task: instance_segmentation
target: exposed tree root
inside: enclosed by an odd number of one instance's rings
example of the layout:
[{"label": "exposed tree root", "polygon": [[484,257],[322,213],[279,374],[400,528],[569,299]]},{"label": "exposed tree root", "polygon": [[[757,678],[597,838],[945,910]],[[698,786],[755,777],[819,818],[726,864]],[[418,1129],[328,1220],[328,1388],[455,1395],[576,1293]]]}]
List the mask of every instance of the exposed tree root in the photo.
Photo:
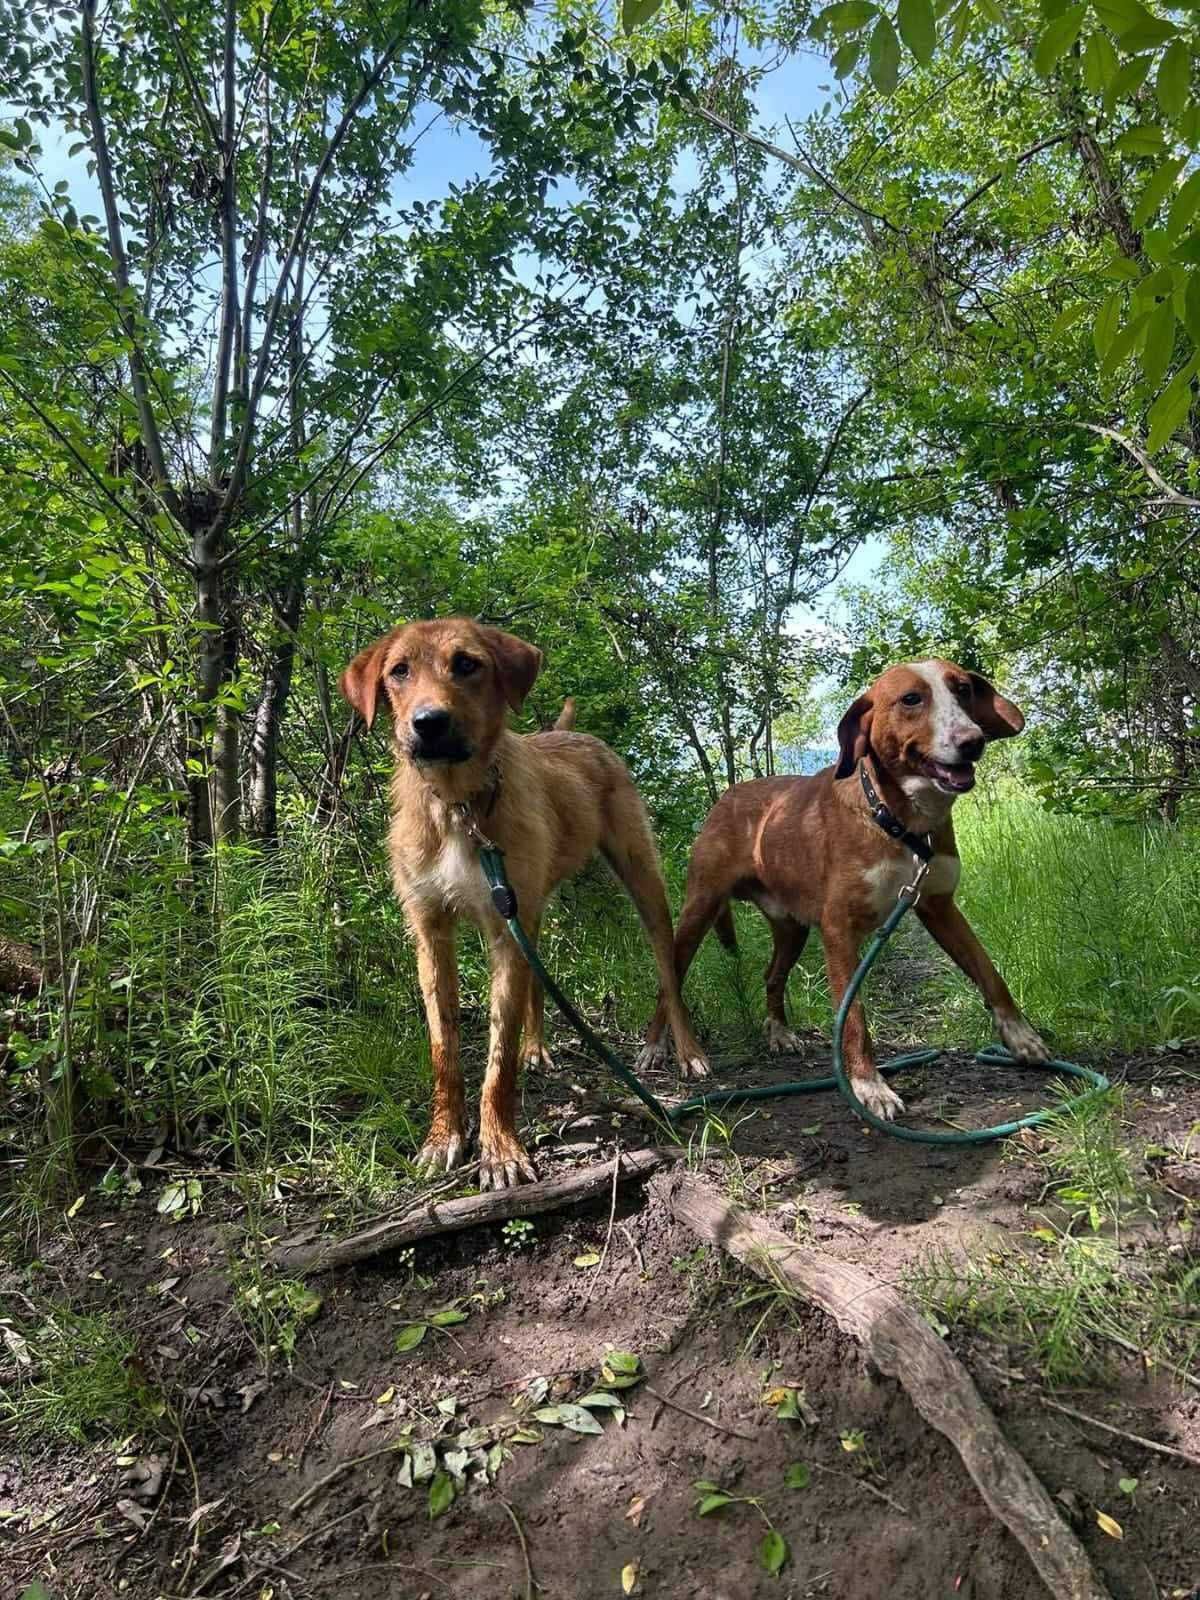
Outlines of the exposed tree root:
[{"label": "exposed tree root", "polygon": [[721,1247],[762,1277],[819,1305],[843,1330],[857,1340],[880,1371],[899,1380],[922,1416],[953,1444],[991,1511],[1019,1541],[1056,1600],[1111,1600],[1081,1544],[1057,1512],[1046,1491],[1023,1458],[1005,1438],[966,1370],[912,1306],[865,1270],[801,1245],[729,1202],[704,1181],[680,1174],[661,1183],[674,1216],[702,1240]]}]

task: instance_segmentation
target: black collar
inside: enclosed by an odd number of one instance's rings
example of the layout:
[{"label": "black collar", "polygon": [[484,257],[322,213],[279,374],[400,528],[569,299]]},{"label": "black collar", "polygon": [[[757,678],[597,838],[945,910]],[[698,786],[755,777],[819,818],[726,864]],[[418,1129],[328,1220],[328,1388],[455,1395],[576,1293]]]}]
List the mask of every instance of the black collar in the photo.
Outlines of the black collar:
[{"label": "black collar", "polygon": [[869,776],[865,759],[859,767],[863,791],[873,820],[889,836],[901,842],[923,862],[928,863],[933,859],[934,853],[931,834],[917,835],[907,830],[886,804],[882,801]]}]

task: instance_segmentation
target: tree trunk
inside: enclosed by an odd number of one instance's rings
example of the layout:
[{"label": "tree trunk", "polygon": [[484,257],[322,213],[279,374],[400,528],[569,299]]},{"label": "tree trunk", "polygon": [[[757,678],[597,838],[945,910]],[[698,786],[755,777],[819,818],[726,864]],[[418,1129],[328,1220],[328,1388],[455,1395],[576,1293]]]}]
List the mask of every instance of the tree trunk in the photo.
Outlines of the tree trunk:
[{"label": "tree trunk", "polygon": [[288,586],[279,615],[279,631],[271,647],[252,727],[249,754],[249,813],[251,834],[262,844],[273,847],[278,843],[278,753],[280,732],[293,676],[296,648],[296,631],[299,625],[304,595],[298,576],[294,575]]},{"label": "tree trunk", "polygon": [[[240,745],[240,714],[236,707],[225,704],[218,707],[213,766],[213,815],[217,840],[233,843],[239,837],[241,803],[239,759]],[[236,673],[240,651],[240,624],[232,594],[223,583],[221,596],[222,612],[222,684],[231,683]]]}]

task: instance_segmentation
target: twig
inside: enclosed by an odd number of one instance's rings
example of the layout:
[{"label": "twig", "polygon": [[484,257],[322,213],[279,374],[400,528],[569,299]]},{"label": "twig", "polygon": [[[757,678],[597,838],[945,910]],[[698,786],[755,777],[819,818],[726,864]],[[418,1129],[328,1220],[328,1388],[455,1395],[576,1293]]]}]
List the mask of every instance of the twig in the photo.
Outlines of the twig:
[{"label": "twig", "polygon": [[1134,1343],[1108,1330],[1098,1330],[1100,1336],[1139,1357],[1142,1361],[1163,1367],[1194,1387],[1200,1390],[1200,1380],[1183,1369],[1160,1357],[1148,1355],[1146,1351]]},{"label": "twig", "polygon": [[511,1505],[503,1497],[497,1496],[499,1502],[511,1520],[518,1539],[524,1563],[526,1576],[525,1589],[525,1600],[533,1600],[534,1590],[534,1581],[527,1543],[517,1516]]},{"label": "twig", "polygon": [[623,1223],[618,1225],[633,1253],[638,1267],[639,1274],[644,1275],[646,1269],[643,1255],[628,1227]]},{"label": "twig", "polygon": [[581,1318],[587,1308],[602,1274],[610,1248],[615,1219],[615,1211],[617,1196],[617,1185],[620,1172],[620,1145],[618,1140],[614,1158],[610,1210],[607,1231],[600,1259],[578,1314]]},{"label": "twig", "polygon": [[368,1461],[396,1451],[399,1447],[399,1441],[392,1442],[359,1456],[343,1461],[303,1492],[288,1508],[289,1514],[295,1514],[319,1494],[323,1490],[353,1468]]},{"label": "twig", "polygon": [[643,1385],[644,1392],[659,1400],[661,1404],[669,1406],[694,1420],[705,1424],[714,1430],[726,1433],[749,1442],[758,1442],[754,1435],[734,1428],[704,1414],[683,1405],[679,1402],[648,1385]]},{"label": "twig", "polygon": [[[668,1391],[668,1399],[674,1395],[699,1369],[699,1362],[679,1377]],[[652,1431],[655,1427],[662,1413],[665,1402],[660,1402],[652,1415],[649,1426]]]},{"label": "twig", "polygon": [[302,1466],[305,1454],[321,1428],[330,1405],[334,1392],[334,1384],[331,1382],[325,1395],[314,1424],[303,1441],[297,1456],[296,1466],[298,1470]]},{"label": "twig", "polygon": [[871,1483],[866,1479],[840,1469],[833,1468],[814,1462],[813,1469],[828,1475],[838,1476],[856,1484],[881,1501],[887,1504],[906,1517],[910,1515],[909,1510],[889,1494]]},{"label": "twig", "polygon": [[1200,1458],[1180,1449],[1151,1440],[1139,1435],[1117,1427],[1043,1395],[1042,1403],[1049,1408],[1074,1419],[1126,1440],[1144,1449],[1181,1460],[1195,1467],[1200,1467]]}]

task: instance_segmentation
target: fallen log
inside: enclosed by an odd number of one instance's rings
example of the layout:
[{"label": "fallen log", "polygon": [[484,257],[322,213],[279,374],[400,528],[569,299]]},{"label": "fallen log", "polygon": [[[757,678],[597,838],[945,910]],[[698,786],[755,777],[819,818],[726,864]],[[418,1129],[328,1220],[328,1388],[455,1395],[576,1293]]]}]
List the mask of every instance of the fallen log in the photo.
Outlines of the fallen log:
[{"label": "fallen log", "polygon": [[299,1275],[328,1270],[365,1260],[390,1250],[404,1248],[425,1239],[482,1225],[557,1210],[609,1192],[614,1183],[645,1179],[670,1157],[652,1148],[624,1153],[608,1162],[586,1167],[534,1184],[444,1201],[420,1203],[401,1214],[376,1217],[365,1227],[346,1237],[321,1237],[309,1229],[276,1244],[269,1259],[282,1272]]},{"label": "fallen log", "polygon": [[864,1269],[803,1246],[729,1202],[704,1181],[680,1175],[661,1184],[674,1216],[701,1240],[721,1247],[762,1277],[820,1306],[842,1330],[857,1340],[880,1371],[899,1380],[924,1419],[951,1441],[991,1511],[1019,1541],[1056,1600],[1112,1600],[1077,1538],[1057,1512],[1047,1492],[1024,1459],[1005,1438],[965,1368],[915,1309]]}]

